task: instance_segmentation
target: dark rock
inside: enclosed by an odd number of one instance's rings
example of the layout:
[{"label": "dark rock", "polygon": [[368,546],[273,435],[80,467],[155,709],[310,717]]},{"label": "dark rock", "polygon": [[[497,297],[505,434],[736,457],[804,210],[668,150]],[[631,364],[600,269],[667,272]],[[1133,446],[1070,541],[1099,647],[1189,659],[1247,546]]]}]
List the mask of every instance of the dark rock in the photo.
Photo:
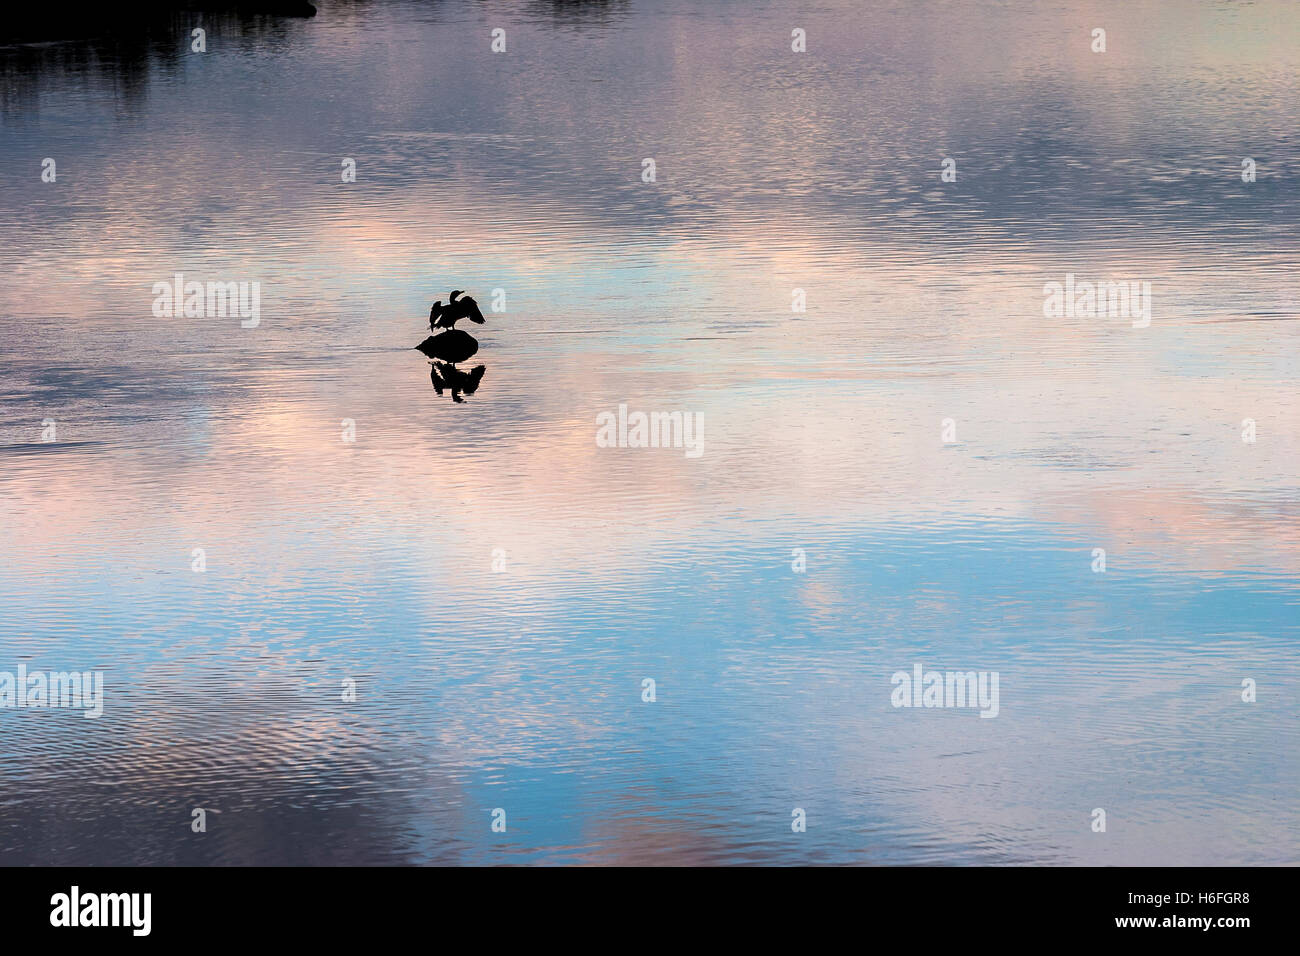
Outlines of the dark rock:
[{"label": "dark rock", "polygon": [[415,348],[430,358],[452,363],[462,362],[473,356],[478,350],[478,342],[472,335],[460,330],[452,329],[427,338]]}]

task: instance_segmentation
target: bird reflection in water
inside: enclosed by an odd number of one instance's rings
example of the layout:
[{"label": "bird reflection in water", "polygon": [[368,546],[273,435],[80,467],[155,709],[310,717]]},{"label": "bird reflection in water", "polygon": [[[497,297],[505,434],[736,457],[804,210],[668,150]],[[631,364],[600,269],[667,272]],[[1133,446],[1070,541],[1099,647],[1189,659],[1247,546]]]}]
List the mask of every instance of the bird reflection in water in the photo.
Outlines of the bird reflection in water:
[{"label": "bird reflection in water", "polygon": [[448,389],[454,402],[463,403],[463,396],[473,395],[479,386],[486,369],[484,365],[479,365],[469,372],[459,369],[452,363],[433,361],[431,365],[431,381],[436,392],[441,395]]}]

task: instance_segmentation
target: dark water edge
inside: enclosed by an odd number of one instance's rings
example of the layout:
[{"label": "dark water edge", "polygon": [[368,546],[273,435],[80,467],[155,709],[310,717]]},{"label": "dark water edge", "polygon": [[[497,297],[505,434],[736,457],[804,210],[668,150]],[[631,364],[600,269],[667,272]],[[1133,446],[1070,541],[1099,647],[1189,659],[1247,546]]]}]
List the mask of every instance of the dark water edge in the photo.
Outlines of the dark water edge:
[{"label": "dark water edge", "polygon": [[308,18],[316,15],[316,7],[305,0],[142,0],[122,5],[80,0],[65,3],[17,5],[0,18],[0,43],[98,39],[139,40],[141,34],[161,33],[182,14],[220,15],[234,17],[252,17],[263,16]]}]

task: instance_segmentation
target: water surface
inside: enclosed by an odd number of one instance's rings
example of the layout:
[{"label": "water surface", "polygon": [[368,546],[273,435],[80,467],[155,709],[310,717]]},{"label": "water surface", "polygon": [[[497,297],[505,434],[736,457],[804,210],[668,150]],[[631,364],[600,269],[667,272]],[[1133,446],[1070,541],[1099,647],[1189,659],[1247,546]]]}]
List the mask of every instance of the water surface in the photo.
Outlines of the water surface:
[{"label": "water surface", "polygon": [[[188,17],[131,46],[44,45],[2,48],[0,277],[0,670],[103,670],[106,712],[0,709],[0,863],[739,863],[1293,864],[1300,853],[1297,457],[1297,122],[1300,11],[1287,2],[1125,3],[322,3],[313,20],[207,18],[208,53],[188,53]],[[434,393],[419,343],[431,302],[456,287],[478,297],[481,386],[460,405]],[[925,667],[1000,673],[999,714],[891,707],[892,673]],[[1067,275],[1151,282],[1152,322],[1043,315],[1043,285]],[[154,317],[152,284],[173,277],[261,283],[261,319]],[[702,415],[704,451],[597,447],[596,417],[619,406]],[[958,182],[940,182],[942,158],[957,159]],[[207,833],[190,830],[194,807],[209,809]],[[1107,53],[1088,50],[1095,26],[1107,29]],[[808,53],[789,51],[794,27],[807,30]],[[506,29],[507,53],[490,52],[492,28]],[[42,158],[57,159],[57,182],[40,181]]]}]

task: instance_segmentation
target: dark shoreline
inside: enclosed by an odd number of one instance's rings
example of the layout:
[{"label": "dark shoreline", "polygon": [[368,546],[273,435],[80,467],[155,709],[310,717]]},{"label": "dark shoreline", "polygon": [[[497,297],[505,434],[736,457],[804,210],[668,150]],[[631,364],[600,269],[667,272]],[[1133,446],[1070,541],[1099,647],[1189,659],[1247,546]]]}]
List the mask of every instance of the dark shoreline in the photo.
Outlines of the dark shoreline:
[{"label": "dark shoreline", "polygon": [[0,18],[0,43],[44,42],[130,35],[157,28],[181,14],[310,18],[316,15],[316,7],[306,0],[141,0],[126,7],[113,9],[87,0],[73,0],[56,6],[22,7]]}]

